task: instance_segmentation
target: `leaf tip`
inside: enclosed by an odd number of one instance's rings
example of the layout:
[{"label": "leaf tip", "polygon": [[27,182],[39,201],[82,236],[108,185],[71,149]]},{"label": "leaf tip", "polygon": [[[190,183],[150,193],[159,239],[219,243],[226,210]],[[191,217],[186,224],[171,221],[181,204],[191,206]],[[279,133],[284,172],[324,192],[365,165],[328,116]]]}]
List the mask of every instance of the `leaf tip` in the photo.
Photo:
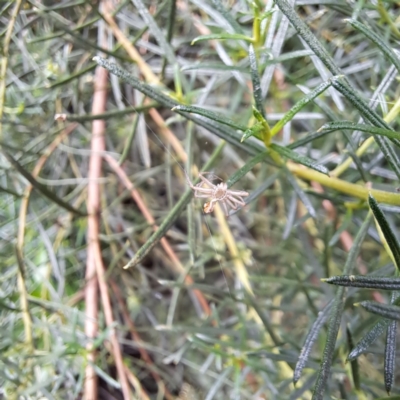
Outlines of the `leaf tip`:
[{"label": "leaf tip", "polygon": [[371,191],[369,191],[368,194],[368,201],[371,205],[371,202],[375,202],[375,198],[373,196]]}]

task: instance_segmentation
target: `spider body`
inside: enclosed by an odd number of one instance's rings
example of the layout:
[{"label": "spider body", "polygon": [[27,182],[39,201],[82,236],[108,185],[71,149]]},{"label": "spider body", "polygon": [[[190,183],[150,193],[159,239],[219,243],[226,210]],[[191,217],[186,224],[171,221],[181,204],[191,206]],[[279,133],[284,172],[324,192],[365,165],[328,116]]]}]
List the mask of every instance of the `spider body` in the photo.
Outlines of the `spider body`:
[{"label": "spider body", "polygon": [[239,206],[245,206],[246,204],[243,199],[243,197],[247,197],[249,193],[244,191],[230,190],[226,183],[222,182],[215,185],[203,175],[207,172],[199,173],[200,182],[196,185],[193,185],[185,171],[186,178],[189,185],[194,192],[194,196],[197,198],[210,198],[211,200],[205,203],[203,207],[204,213],[211,213],[214,209],[216,203],[220,202],[225,212],[225,216],[229,216],[229,208],[237,210]]}]

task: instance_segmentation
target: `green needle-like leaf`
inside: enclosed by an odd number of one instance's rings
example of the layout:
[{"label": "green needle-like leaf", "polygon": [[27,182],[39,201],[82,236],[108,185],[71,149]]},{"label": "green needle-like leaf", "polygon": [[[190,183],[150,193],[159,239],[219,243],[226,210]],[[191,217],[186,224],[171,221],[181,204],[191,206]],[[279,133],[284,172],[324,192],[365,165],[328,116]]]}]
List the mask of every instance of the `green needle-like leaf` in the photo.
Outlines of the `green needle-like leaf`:
[{"label": "green needle-like leaf", "polygon": [[323,282],[335,285],[349,287],[356,287],[368,289],[396,290],[400,290],[400,278],[390,277],[367,276],[349,275],[340,275],[338,276],[333,276],[326,279],[322,279]]},{"label": "green needle-like leaf", "polygon": [[400,271],[400,247],[399,243],[390,226],[384,214],[380,208],[374,197],[370,193],[368,200],[369,204],[374,216],[380,227],[389,247],[393,255],[394,261],[396,265],[398,270]]},{"label": "green needle-like leaf", "polygon": [[307,335],[305,342],[301,350],[298,361],[297,361],[293,376],[293,381],[295,385],[300,378],[301,378],[301,374],[309,358],[310,352],[311,354],[312,347],[316,340],[320,331],[327,320],[330,314],[331,308],[333,304],[333,300],[331,300],[324,308],[319,314],[317,319],[316,319]]},{"label": "green needle-like leaf", "polygon": [[387,331],[385,347],[384,362],[384,373],[385,389],[390,396],[391,391],[394,381],[395,366],[396,354],[396,341],[397,325],[397,321],[391,321],[388,326]]},{"label": "green needle-like leaf", "polygon": [[391,321],[388,319],[382,318],[367,332],[356,346],[350,353],[347,359],[350,361],[354,360],[367,350],[379,337],[385,330]]},{"label": "green needle-like leaf", "polygon": [[293,106],[271,129],[271,135],[273,136],[277,134],[283,127],[288,122],[293,119],[293,118],[300,110],[304,108],[304,106],[311,102],[318,96],[331,86],[333,80],[337,79],[337,77],[334,77],[319,85],[313,90],[310,92]]},{"label": "green needle-like leaf", "polygon": [[[360,374],[358,360],[356,359],[351,361],[351,367],[354,385],[354,386],[356,390],[360,390]],[[349,351],[351,351],[354,347],[352,335],[350,330],[348,326],[346,328],[346,335]]]},{"label": "green needle-like leaf", "polygon": [[20,165],[18,161],[13,158],[10,154],[3,150],[3,154],[14,168],[26,179],[31,183],[31,185],[43,195],[53,202],[57,204],[61,207],[74,214],[82,217],[88,214],[76,209],[68,203],[61,199],[47,188],[46,186],[40,183],[27,171]]},{"label": "green needle-like leaf", "polygon": [[400,321],[400,308],[398,305],[388,304],[379,303],[374,301],[365,301],[357,303],[368,311],[372,313],[388,319]]},{"label": "green needle-like leaf", "polygon": [[262,93],[259,73],[258,69],[257,60],[253,45],[249,45],[249,58],[250,64],[251,76],[253,87],[253,95],[255,102],[255,106],[258,112],[260,113],[264,120],[266,120],[266,115]]},{"label": "green needle-like leaf", "polygon": [[247,42],[253,42],[253,40],[251,37],[241,34],[219,33],[221,34],[217,34],[203,35],[198,37],[193,40],[192,40],[191,44],[193,45],[199,42],[209,40],[229,40],[227,39],[236,40],[243,40]]},{"label": "green needle-like leaf", "polygon": [[317,132],[325,132],[327,133],[340,130],[351,130],[355,131],[355,130],[367,133],[373,135],[378,135],[387,137],[390,139],[395,139],[400,141],[400,133],[390,130],[369,125],[361,124],[357,124],[347,121],[342,121],[338,122],[331,122],[324,125]]},{"label": "green needle-like leaf", "polygon": [[354,28],[360,32],[373,42],[380,49],[382,53],[386,55],[390,61],[391,61],[400,74],[400,61],[398,57],[394,51],[369,27],[354,19],[348,19],[344,21],[346,21]]},{"label": "green needle-like leaf", "polygon": [[[337,290],[330,319],[326,342],[320,368],[314,390],[313,395],[313,400],[323,400],[327,384],[327,381],[330,376],[331,367],[339,328],[344,307],[345,293],[345,288],[341,287]],[[344,268],[344,274],[349,274],[353,269],[363,241],[368,229],[371,219],[371,214],[368,214],[359,231],[355,239],[346,261]]]},{"label": "green needle-like leaf", "polygon": [[212,120],[231,127],[238,130],[242,131],[246,131],[248,129],[247,126],[241,125],[236,123],[228,118],[218,114],[216,114],[211,111],[199,107],[193,106],[178,105],[173,108],[172,107],[172,111],[179,111],[191,113],[201,115],[206,117]]},{"label": "green needle-like leaf", "polygon": [[326,167],[316,163],[315,161],[308,157],[301,155],[286,147],[281,146],[274,143],[270,145],[271,149],[275,151],[279,154],[292,160],[298,163],[306,166],[324,174],[329,176],[329,171]]}]

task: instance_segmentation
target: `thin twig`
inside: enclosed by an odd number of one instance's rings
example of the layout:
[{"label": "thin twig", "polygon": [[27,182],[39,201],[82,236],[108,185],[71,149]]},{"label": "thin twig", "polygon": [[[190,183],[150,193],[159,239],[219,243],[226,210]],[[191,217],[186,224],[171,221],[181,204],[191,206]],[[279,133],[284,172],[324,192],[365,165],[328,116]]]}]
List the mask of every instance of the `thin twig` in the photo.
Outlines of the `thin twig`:
[{"label": "thin twig", "polygon": [[8,65],[9,57],[9,48],[11,40],[12,33],[14,28],[15,22],[22,4],[22,0],[17,0],[10,18],[8,22],[8,27],[4,38],[2,51],[3,55],[1,58],[0,67],[0,140],[2,137],[2,124],[1,122],[3,118],[4,107],[6,84],[6,74]]}]

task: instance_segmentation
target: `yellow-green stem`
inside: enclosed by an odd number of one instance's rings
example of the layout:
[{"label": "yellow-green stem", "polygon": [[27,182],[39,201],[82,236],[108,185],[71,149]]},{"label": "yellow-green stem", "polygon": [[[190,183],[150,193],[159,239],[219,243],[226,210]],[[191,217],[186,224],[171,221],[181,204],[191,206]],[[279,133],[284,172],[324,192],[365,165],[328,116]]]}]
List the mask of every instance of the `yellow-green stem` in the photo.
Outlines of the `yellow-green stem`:
[{"label": "yellow-green stem", "polygon": [[367,200],[370,192],[378,202],[394,205],[400,205],[400,194],[373,189],[372,189],[356,184],[350,183],[334,177],[330,177],[321,173],[299,165],[289,161],[286,165],[289,170],[296,176],[310,181],[314,181],[318,182],[324,186],[329,187],[338,191],[363,200]]},{"label": "yellow-green stem", "polygon": [[253,42],[257,48],[260,44],[260,33],[261,21],[258,15],[258,11],[257,14],[254,19],[253,26]]},{"label": "yellow-green stem", "polygon": [[272,137],[271,132],[269,125],[267,121],[263,120],[262,124],[264,128],[263,137],[263,141],[266,147],[269,148],[269,145],[270,147]]}]

